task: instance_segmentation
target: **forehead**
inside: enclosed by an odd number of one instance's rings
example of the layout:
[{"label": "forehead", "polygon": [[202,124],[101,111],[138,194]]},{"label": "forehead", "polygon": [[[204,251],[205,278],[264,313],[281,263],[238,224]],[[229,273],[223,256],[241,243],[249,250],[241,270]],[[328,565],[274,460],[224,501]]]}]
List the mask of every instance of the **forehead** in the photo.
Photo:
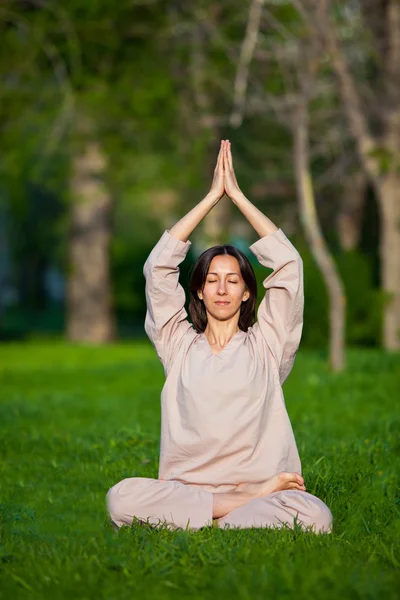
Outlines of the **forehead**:
[{"label": "forehead", "polygon": [[210,264],[208,272],[223,273],[236,273],[239,275],[241,274],[238,260],[234,257],[230,255],[216,255],[212,260]]}]

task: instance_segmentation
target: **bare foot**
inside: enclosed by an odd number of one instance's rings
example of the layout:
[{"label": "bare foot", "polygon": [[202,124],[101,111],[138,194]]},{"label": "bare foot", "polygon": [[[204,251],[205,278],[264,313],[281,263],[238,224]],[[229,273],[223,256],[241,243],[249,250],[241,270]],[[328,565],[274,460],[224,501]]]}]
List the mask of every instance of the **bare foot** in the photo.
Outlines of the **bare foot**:
[{"label": "bare foot", "polygon": [[238,485],[235,491],[248,493],[253,497],[262,497],[274,492],[285,490],[294,490],[305,491],[306,489],[303,478],[300,474],[293,472],[281,472],[262,483],[243,483]]}]

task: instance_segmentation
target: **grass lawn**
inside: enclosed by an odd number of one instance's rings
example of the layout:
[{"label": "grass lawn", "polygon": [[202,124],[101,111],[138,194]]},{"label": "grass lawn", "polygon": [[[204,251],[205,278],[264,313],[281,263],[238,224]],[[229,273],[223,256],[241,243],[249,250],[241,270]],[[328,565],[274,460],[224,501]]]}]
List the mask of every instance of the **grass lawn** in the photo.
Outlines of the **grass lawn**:
[{"label": "grass lawn", "polygon": [[224,531],[211,526],[198,532],[154,530],[142,525],[113,531],[105,511],[105,494],[112,485],[126,476],[157,477],[160,418],[159,400],[164,374],[151,345],[147,341],[104,348],[80,348],[62,344],[32,343],[0,346],[0,504],[1,526],[0,549],[0,599],[11,600],[15,598],[116,599],[240,598],[244,600],[292,598],[397,600],[400,596],[400,355],[368,350],[349,350],[347,371],[339,376],[331,375],[321,355],[299,351],[294,369],[283,387],[302,462],[307,491],[320,497],[331,508],[334,518],[334,533],[319,536],[299,531],[258,529]]}]

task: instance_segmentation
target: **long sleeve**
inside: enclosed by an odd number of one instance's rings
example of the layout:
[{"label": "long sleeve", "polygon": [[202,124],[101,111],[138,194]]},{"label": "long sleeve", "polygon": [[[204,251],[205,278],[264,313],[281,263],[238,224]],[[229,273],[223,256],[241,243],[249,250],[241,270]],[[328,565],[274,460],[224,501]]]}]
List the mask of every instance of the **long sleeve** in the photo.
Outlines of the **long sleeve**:
[{"label": "long sleeve", "polygon": [[260,239],[250,246],[250,249],[262,265],[274,270],[262,283],[266,291],[257,311],[257,321],[253,327],[253,331],[264,338],[274,358],[278,368],[281,386],[291,371],[300,342],[303,325],[304,293],[303,284],[303,262],[298,252],[285,235],[282,230],[278,230]]},{"label": "long sleeve", "polygon": [[175,353],[185,334],[192,326],[187,319],[188,315],[184,307],[185,303],[185,293],[179,282],[179,265],[184,259],[191,245],[191,241],[184,242],[175,238],[166,230],[149,255],[144,265],[143,272],[146,282],[145,289],[147,308],[145,323],[145,330],[157,353],[167,375]]}]

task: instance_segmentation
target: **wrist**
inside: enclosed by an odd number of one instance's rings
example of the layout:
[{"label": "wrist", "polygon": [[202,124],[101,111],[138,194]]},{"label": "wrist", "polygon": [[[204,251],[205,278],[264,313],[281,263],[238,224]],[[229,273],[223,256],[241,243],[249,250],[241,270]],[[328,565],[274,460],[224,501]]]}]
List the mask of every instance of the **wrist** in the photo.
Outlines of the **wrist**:
[{"label": "wrist", "polygon": [[247,199],[243,193],[241,192],[239,192],[230,198],[236,205],[238,205],[247,201]]},{"label": "wrist", "polygon": [[222,197],[224,195],[220,196],[216,195],[215,193],[209,192],[205,197],[204,199],[209,202],[213,204],[213,205],[217,204]]}]

